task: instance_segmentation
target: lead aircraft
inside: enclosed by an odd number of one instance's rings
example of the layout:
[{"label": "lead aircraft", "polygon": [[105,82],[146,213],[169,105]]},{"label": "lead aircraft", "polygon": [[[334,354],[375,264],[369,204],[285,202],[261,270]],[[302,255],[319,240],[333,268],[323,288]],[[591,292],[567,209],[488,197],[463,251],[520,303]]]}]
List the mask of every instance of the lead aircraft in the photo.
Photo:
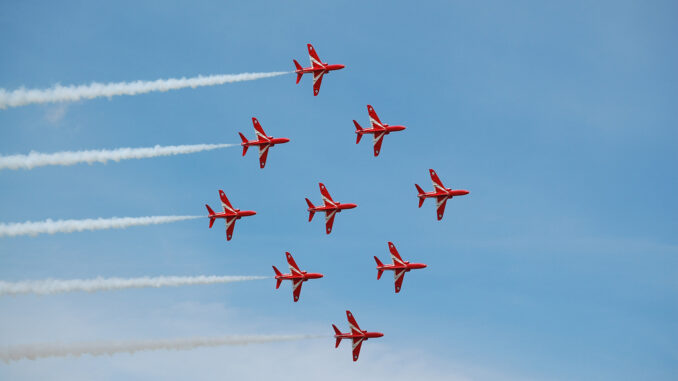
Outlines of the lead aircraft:
[{"label": "lead aircraft", "polygon": [[313,89],[314,97],[318,95],[321,86],[323,75],[328,73],[331,71],[343,69],[346,66],[338,64],[329,64],[321,61],[312,45],[311,44],[307,44],[311,66],[304,69],[296,60],[293,60],[296,68],[297,77],[296,82],[298,84],[305,73],[313,73]]},{"label": "lead aircraft", "polygon": [[343,334],[333,323],[332,326],[335,332],[334,336],[336,340],[335,348],[338,347],[343,339],[348,339],[352,340],[352,354],[354,362],[358,360],[359,355],[362,343],[370,338],[378,338],[384,336],[384,334],[379,332],[370,332],[361,330],[351,312],[347,310],[346,311],[348,323],[351,331]]},{"label": "lead aircraft", "polygon": [[320,191],[324,202],[324,206],[314,206],[312,202],[307,198],[305,199],[308,205],[309,217],[309,223],[313,219],[315,212],[325,212],[326,216],[326,235],[331,233],[335,215],[345,209],[352,209],[358,206],[352,203],[343,203],[335,202],[330,195],[323,183],[319,183]]},{"label": "lead aircraft", "polygon": [[391,265],[384,265],[375,255],[374,258],[377,264],[377,271],[378,269],[377,279],[379,280],[385,270],[389,270],[394,271],[395,293],[399,293],[401,289],[405,273],[413,269],[419,269],[426,268],[428,265],[421,263],[411,263],[402,259],[393,243],[388,241],[388,246],[390,251],[393,264]]},{"label": "lead aircraft", "polygon": [[276,285],[276,289],[279,288],[283,280],[292,280],[293,295],[294,303],[299,300],[302,284],[310,279],[315,279],[322,278],[324,274],[318,273],[309,273],[305,271],[301,271],[290,253],[286,251],[286,258],[289,266],[290,272],[289,274],[283,274],[274,266],[272,266],[275,273]]},{"label": "lead aircraft", "polygon": [[436,198],[437,218],[440,221],[443,217],[447,200],[456,196],[461,196],[469,194],[469,190],[454,190],[450,188],[446,188],[442,183],[433,169],[429,169],[431,178],[433,183],[434,191],[432,192],[425,192],[417,183],[415,186],[418,192],[419,204],[420,209],[426,198]]},{"label": "lead aircraft", "polygon": [[396,125],[390,125],[382,123],[371,105],[367,105],[371,128],[362,128],[355,119],[353,120],[356,130],[357,137],[356,144],[360,142],[363,134],[374,134],[374,156],[376,157],[379,155],[384,136],[392,132],[405,130],[406,126]]},{"label": "lead aircraft", "polygon": [[227,240],[230,241],[232,237],[236,220],[248,216],[256,215],[256,211],[243,211],[233,208],[222,189],[218,191],[221,199],[223,209],[223,213],[215,213],[208,204],[205,205],[209,214],[208,216],[210,220],[209,225],[210,229],[213,225],[216,218],[221,218],[225,219],[226,225],[226,232]]},{"label": "lead aircraft", "polygon": [[279,144],[287,143],[291,140],[287,138],[275,138],[271,136],[267,136],[257,119],[253,116],[252,120],[257,140],[250,141],[241,133],[239,133],[242,141],[241,145],[243,148],[242,156],[245,156],[249,146],[258,146],[259,148],[260,169],[264,169],[266,162],[269,148]]}]

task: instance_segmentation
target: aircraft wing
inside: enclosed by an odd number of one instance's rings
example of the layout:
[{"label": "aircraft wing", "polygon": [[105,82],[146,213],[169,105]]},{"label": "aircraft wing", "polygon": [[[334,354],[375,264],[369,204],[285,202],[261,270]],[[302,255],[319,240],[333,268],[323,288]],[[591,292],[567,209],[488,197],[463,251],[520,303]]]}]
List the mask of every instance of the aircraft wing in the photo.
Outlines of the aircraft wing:
[{"label": "aircraft wing", "polygon": [[314,96],[318,96],[321,85],[323,76],[325,73],[325,71],[320,71],[318,72],[314,72],[313,75],[313,88]]},{"label": "aircraft wing", "polygon": [[355,319],[351,312],[347,310],[346,312],[347,314],[347,319],[352,333],[356,334],[362,334],[362,332]]},{"label": "aircraft wing", "polygon": [[362,337],[358,338],[353,338],[352,349],[353,356],[353,360],[354,362],[358,360],[361,347],[364,340],[364,339],[365,338]]},{"label": "aircraft wing", "polygon": [[436,173],[433,169],[430,169],[430,175],[433,185],[435,191],[445,191],[446,189],[439,178]]},{"label": "aircraft wing", "polygon": [[384,132],[378,132],[374,134],[374,157],[378,156],[381,149],[381,144],[382,146],[383,139],[386,133]]},{"label": "aircraft wing", "polygon": [[297,302],[299,299],[303,281],[299,279],[295,279],[293,282],[293,296],[294,302]]},{"label": "aircraft wing", "polygon": [[404,276],[406,271],[404,270],[396,270],[394,271],[395,291],[397,293],[399,293],[400,289],[401,289],[404,278]]},{"label": "aircraft wing", "polygon": [[301,275],[301,272],[298,266],[289,252],[286,252],[286,257],[289,267],[291,273],[295,275]]},{"label": "aircraft wing", "polygon": [[444,214],[446,203],[446,202],[448,198],[447,196],[439,196],[436,198],[437,202],[437,218],[438,220],[442,220]]},{"label": "aircraft wing", "polygon": [[333,200],[331,196],[326,188],[323,183],[319,183],[319,186],[320,190],[325,206],[335,206],[336,204]]},{"label": "aircraft wing", "polygon": [[367,107],[369,116],[370,117],[370,121],[372,128],[382,128],[384,127],[372,106],[368,105]]},{"label": "aircraft wing", "polygon": [[332,230],[333,223],[337,212],[337,210],[333,210],[329,211],[326,211],[326,234],[330,234]]},{"label": "aircraft wing", "polygon": [[396,248],[392,242],[388,242],[388,244],[392,259],[394,265],[404,265],[404,262],[398,252]]},{"label": "aircraft wing", "polygon": [[311,44],[307,44],[309,55],[311,66],[315,68],[322,67],[324,67],[321,60],[318,55],[314,48]]},{"label": "aircraft wing", "polygon": [[227,240],[230,241],[232,237],[236,219],[238,219],[234,216],[235,217],[226,217],[226,232]]},{"label": "aircraft wing", "polygon": [[266,144],[262,145],[259,145],[259,152],[260,168],[264,168],[266,163],[268,152],[270,145]]},{"label": "aircraft wing", "polygon": [[233,213],[235,213],[234,209],[227,198],[223,190],[219,190],[220,198],[222,202],[222,206],[224,210],[225,211]]},{"label": "aircraft wing", "polygon": [[270,140],[265,133],[263,129],[257,119],[253,117],[252,119],[254,128],[259,141],[268,141]]}]

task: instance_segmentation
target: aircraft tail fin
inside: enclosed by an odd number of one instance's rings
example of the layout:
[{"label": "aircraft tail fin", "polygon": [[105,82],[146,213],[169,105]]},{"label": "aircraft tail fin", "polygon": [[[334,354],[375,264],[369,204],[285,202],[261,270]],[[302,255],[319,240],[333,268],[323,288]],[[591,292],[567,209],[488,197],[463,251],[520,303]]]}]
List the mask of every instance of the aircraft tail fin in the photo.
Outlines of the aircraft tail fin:
[{"label": "aircraft tail fin", "polygon": [[296,60],[293,60],[296,68],[297,74],[296,84],[298,84],[300,81],[303,75],[303,72],[300,72],[304,69],[303,68]]},{"label": "aircraft tail fin", "polygon": [[418,208],[419,207],[420,209],[425,200],[425,198],[421,196],[423,196],[425,192],[424,191],[418,184],[415,184],[415,186],[418,192],[419,202]]},{"label": "aircraft tail fin", "polygon": [[[383,263],[377,258],[379,257],[374,256],[375,261],[378,267],[384,266],[383,265]],[[378,268],[377,280],[379,280],[383,273],[383,270]]]},{"label": "aircraft tail fin", "polygon": [[311,201],[307,198],[305,198],[309,208],[309,223],[313,219],[315,212],[313,209],[315,207]]},{"label": "aircraft tail fin", "polygon": [[245,156],[246,153],[248,149],[247,141],[248,142],[247,138],[241,133],[239,133],[240,137],[242,141],[243,151],[242,156]]},{"label": "aircraft tail fin", "polygon": [[[337,325],[332,324],[333,330],[334,328],[335,335],[340,335],[341,333],[341,331],[335,326]],[[335,349],[336,348],[340,345],[342,339],[340,337],[336,337]]]},{"label": "aircraft tail fin", "polygon": [[356,144],[358,144],[360,141],[362,137],[363,133],[363,128],[359,125],[357,121],[353,120],[353,122],[356,128],[356,132],[357,136]]},{"label": "aircraft tail fin", "polygon": [[210,220],[209,223],[209,228],[212,228],[213,224],[214,224],[215,218],[213,217],[215,213],[214,212],[209,205],[205,204],[206,208],[207,208]]}]

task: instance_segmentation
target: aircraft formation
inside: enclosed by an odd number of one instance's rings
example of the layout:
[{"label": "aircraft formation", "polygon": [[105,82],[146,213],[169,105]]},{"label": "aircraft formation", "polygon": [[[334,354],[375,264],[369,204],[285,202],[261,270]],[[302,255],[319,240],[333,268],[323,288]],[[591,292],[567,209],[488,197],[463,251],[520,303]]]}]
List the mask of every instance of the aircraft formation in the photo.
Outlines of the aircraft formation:
[{"label": "aircraft formation", "polygon": [[[400,125],[390,125],[381,121],[372,105],[367,105],[369,128],[364,128],[354,119],[356,138],[356,144],[359,144],[363,135],[373,135],[373,153],[375,157],[379,156],[384,137],[392,132],[404,131],[407,127]],[[426,198],[435,198],[437,221],[442,221],[447,200],[456,197],[468,195],[468,190],[446,188],[434,170],[430,168],[429,172],[434,190],[426,193],[419,185],[415,184],[419,201],[418,207],[421,208]],[[355,203],[342,203],[334,200],[324,184],[320,181],[319,188],[323,204],[315,206],[309,198],[305,198],[308,207],[309,217],[308,222],[312,221],[316,212],[325,214],[325,233],[329,235],[332,231],[336,215],[342,211],[357,208]],[[401,291],[405,274],[411,270],[427,268],[427,264],[404,261],[393,243],[388,241],[388,246],[391,256],[392,264],[385,264],[375,255],[378,281],[385,271],[393,271],[395,294]],[[332,71],[344,69],[345,65],[323,63],[313,46],[307,44],[311,67],[304,68],[294,59],[297,85],[305,73],[311,73],[313,77],[313,95],[318,96],[324,75]],[[293,302],[299,302],[302,286],[307,280],[323,278],[322,273],[311,273],[301,270],[290,253],[285,252],[290,273],[284,274],[273,266],[276,282],[275,288],[278,289],[284,280],[290,280],[292,285]],[[384,333],[361,330],[352,313],[347,309],[346,313],[350,331],[343,333],[333,324],[337,348],[343,339],[352,341],[352,361],[358,361],[362,343],[368,339],[382,337]],[[289,142],[289,138],[275,138],[266,134],[255,117],[252,119],[257,139],[250,141],[240,132],[244,157],[249,146],[259,146],[260,169],[264,169],[269,148],[275,145]],[[255,211],[241,211],[232,207],[222,190],[219,190],[224,212],[217,215],[208,207],[211,228],[215,218],[226,218],[226,239],[231,241],[235,221],[242,217],[254,215]]]},{"label": "aircraft formation", "polygon": [[[325,235],[331,234],[337,214],[357,207],[356,203],[344,203],[334,200],[324,183],[319,181],[319,189],[322,201],[315,206],[309,198],[305,198],[309,215],[308,221],[311,223],[316,213],[325,215]],[[372,105],[367,104],[369,126],[364,128],[354,119],[356,144],[360,143],[363,135],[373,135],[373,157],[379,157],[385,136],[406,129],[403,125],[392,125],[382,122]],[[387,246],[391,256],[391,263],[385,264],[374,255],[378,281],[385,271],[393,272],[394,280],[394,288],[396,295],[402,291],[405,274],[413,270],[423,269],[428,266],[423,263],[412,263],[402,258],[393,242],[388,242]],[[429,169],[429,173],[434,189],[430,192],[425,191],[415,183],[419,209],[428,197],[436,200],[436,215],[438,222],[443,219],[447,201],[451,198],[468,195],[469,190],[446,188],[438,176],[434,169]],[[238,133],[241,140],[242,156],[246,156],[249,147],[258,147],[259,168],[263,170],[266,165],[269,152],[272,147],[288,143],[290,138],[268,136],[256,117],[251,117],[256,139],[250,141],[242,132]],[[218,189],[222,211],[216,212],[206,203],[210,230],[217,219],[224,219],[226,241],[231,241],[234,236],[236,222],[244,217],[251,217],[258,213],[253,210],[243,210],[234,208],[223,189]],[[285,252],[285,256],[290,272],[285,274],[272,265],[277,290],[286,279],[291,283],[293,302],[299,302],[303,285],[306,281],[324,278],[323,274],[301,270],[290,252]],[[299,84],[304,74],[308,73],[312,75],[314,96],[318,96],[324,75],[334,71],[345,69],[344,65],[322,62],[312,44],[307,45],[311,66],[304,68],[294,59],[296,83]],[[346,315],[350,331],[343,333],[332,323],[337,348],[344,339],[352,341],[352,360],[357,362],[364,340],[383,337],[384,333],[367,331],[361,329],[351,311],[347,310]]]}]

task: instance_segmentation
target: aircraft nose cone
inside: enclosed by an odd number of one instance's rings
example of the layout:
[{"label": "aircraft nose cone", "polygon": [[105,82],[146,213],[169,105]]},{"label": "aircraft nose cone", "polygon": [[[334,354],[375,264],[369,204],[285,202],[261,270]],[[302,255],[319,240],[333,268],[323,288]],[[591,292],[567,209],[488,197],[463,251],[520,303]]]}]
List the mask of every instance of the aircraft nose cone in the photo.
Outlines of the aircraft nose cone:
[{"label": "aircraft nose cone", "polygon": [[382,337],[385,335],[382,333],[378,333],[374,336],[378,337]]},{"label": "aircraft nose cone", "polygon": [[357,204],[349,203],[351,204],[347,204],[347,208],[352,209],[357,207]]},{"label": "aircraft nose cone", "polygon": [[338,70],[345,68],[345,65],[337,65]]},{"label": "aircraft nose cone", "polygon": [[286,143],[290,141],[290,139],[288,138],[281,138],[281,143]]},{"label": "aircraft nose cone", "polygon": [[470,192],[468,190],[464,190],[464,195],[468,195]]}]

